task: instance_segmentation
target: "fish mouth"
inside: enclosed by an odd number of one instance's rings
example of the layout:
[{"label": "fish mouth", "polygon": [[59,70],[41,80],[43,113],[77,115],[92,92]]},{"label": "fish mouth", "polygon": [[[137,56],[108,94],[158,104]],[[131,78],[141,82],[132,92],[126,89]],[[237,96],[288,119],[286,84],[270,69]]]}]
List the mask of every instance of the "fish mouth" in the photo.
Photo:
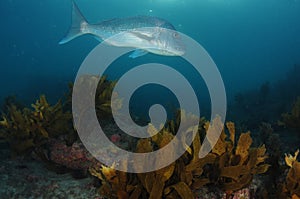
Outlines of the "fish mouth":
[{"label": "fish mouth", "polygon": [[175,54],[177,55],[175,56],[182,56],[186,53],[185,52],[184,50],[177,50]]},{"label": "fish mouth", "polygon": [[185,49],[183,45],[181,44],[175,44],[177,45],[173,45],[165,46],[161,48],[159,48],[160,53],[167,56],[183,56],[185,53]]},{"label": "fish mouth", "polygon": [[177,47],[173,49],[172,49],[169,51],[168,51],[170,55],[177,56],[183,56],[185,53],[185,51],[183,47]]}]

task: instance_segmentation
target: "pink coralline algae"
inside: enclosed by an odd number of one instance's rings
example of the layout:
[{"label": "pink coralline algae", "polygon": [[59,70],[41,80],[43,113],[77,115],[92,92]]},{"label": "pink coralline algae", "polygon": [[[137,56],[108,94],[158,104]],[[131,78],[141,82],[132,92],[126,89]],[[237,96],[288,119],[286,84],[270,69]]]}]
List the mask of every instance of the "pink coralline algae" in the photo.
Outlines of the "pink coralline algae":
[{"label": "pink coralline algae", "polygon": [[250,199],[251,197],[250,190],[249,188],[245,188],[240,190],[239,190],[235,192],[229,196],[227,195],[229,194],[224,194],[222,198],[225,199],[229,198],[232,199]]},{"label": "pink coralline algae", "polygon": [[88,169],[95,160],[94,159],[84,147],[81,143],[75,143],[74,142],[72,146],[67,146],[64,142],[56,141],[55,141],[52,146],[51,154],[50,155],[50,159],[54,162],[61,165],[65,166],[70,169],[80,170],[84,170]]},{"label": "pink coralline algae", "polygon": [[117,143],[120,142],[121,138],[122,137],[118,134],[113,134],[110,138],[113,143]]}]

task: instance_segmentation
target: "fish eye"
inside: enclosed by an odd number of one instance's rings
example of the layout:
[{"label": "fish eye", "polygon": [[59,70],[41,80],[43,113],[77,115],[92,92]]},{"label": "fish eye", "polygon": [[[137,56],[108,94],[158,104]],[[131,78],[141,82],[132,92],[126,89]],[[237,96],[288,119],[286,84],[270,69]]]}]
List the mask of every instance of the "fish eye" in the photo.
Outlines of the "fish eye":
[{"label": "fish eye", "polygon": [[179,38],[179,34],[176,32],[174,32],[173,35],[174,38]]}]

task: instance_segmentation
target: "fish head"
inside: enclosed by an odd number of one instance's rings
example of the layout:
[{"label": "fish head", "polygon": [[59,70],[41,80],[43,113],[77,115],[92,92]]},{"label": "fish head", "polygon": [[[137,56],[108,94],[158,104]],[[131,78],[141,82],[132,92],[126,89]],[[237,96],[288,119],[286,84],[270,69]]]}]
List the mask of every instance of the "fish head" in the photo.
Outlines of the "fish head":
[{"label": "fish head", "polygon": [[155,48],[151,49],[149,49],[150,52],[161,55],[168,56],[181,56],[185,53],[185,49],[180,33],[175,30],[171,29],[164,28],[158,27],[156,36],[153,38],[151,42]]}]

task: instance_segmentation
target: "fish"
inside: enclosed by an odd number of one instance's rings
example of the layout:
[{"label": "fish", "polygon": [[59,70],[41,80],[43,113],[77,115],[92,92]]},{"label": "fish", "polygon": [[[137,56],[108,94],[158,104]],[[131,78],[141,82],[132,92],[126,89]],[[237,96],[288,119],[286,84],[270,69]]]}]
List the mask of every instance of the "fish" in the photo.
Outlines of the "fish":
[{"label": "fish", "polygon": [[106,20],[96,24],[90,24],[82,14],[74,1],[72,1],[72,22],[68,32],[64,38],[58,44],[64,44],[80,36],[87,34],[93,35],[99,42],[105,42],[105,44],[118,47],[131,47],[135,49],[132,54],[129,55],[130,58],[136,58],[144,55],[148,53],[151,53],[164,56],[181,56],[185,53],[184,46],[180,35],[171,23],[164,19],[152,16],[137,16],[121,18],[115,18],[108,20]]}]

